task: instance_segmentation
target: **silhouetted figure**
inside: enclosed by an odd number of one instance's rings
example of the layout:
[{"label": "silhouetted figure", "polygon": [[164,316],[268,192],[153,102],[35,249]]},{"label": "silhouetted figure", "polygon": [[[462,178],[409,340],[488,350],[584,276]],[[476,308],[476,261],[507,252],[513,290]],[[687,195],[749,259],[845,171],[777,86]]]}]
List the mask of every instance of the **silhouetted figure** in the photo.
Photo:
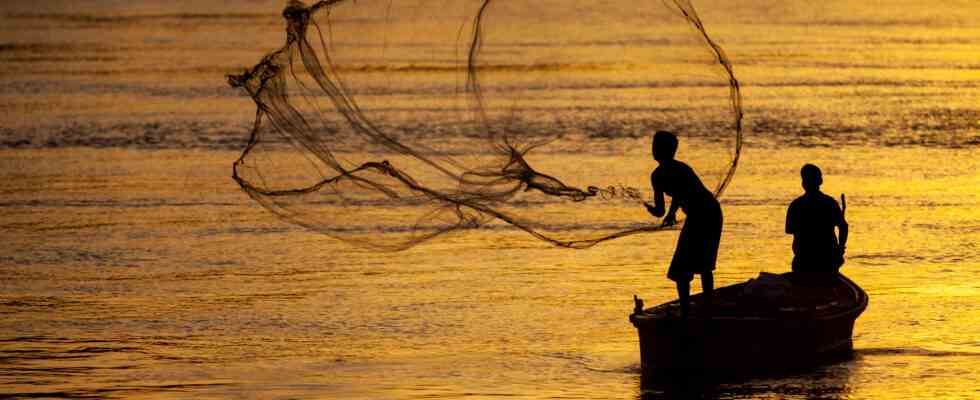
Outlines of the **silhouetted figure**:
[{"label": "silhouetted figure", "polygon": [[[807,164],[801,168],[802,185],[806,193],[793,201],[788,208],[786,223],[786,233],[794,235],[793,246],[794,256],[792,266],[793,272],[811,273],[836,272],[843,263],[843,257],[848,234],[848,226],[841,208],[835,199],[821,192],[822,174],[818,166]],[[835,226],[839,230],[840,242],[834,230]]]},{"label": "silhouetted figure", "polygon": [[676,221],[676,212],[679,207],[688,216],[680,234],[675,252],[666,276],[676,283],[683,317],[687,317],[689,309],[690,282],[695,274],[700,274],[706,307],[710,307],[713,288],[713,277],[722,228],[723,220],[721,208],[711,191],[706,188],[691,167],[680,161],[674,159],[678,143],[677,137],[670,132],[658,131],[653,138],[652,151],[653,157],[660,165],[651,173],[651,184],[654,190],[654,205],[644,203],[650,213],[657,217],[665,216],[665,194],[671,197],[670,207],[663,220],[664,225],[673,225]]}]

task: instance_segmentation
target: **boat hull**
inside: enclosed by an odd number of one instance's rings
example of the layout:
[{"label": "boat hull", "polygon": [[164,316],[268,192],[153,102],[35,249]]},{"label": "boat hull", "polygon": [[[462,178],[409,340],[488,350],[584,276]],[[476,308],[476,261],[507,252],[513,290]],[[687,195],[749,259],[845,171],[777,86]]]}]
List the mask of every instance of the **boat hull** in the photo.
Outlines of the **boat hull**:
[{"label": "boat hull", "polygon": [[[844,285],[852,298],[840,300],[833,304],[847,304],[839,309],[797,310],[769,315],[742,315],[694,316],[684,319],[661,311],[677,302],[662,305],[640,313],[633,314],[630,318],[638,332],[642,366],[645,373],[690,370],[699,370],[703,373],[732,374],[748,374],[798,368],[847,357],[852,349],[852,334],[855,321],[867,306],[867,296],[856,284],[841,275],[839,283]],[[737,286],[726,290],[732,293]]]}]

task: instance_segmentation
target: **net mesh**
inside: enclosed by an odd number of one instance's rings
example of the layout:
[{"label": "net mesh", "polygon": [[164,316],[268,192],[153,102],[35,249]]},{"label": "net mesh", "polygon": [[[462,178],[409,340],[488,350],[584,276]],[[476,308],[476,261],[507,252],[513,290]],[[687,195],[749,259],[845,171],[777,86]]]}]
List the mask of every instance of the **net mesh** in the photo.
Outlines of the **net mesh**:
[{"label": "net mesh", "polygon": [[[687,160],[719,197],[733,177],[741,146],[741,108],[738,84],[725,53],[708,35],[691,2],[680,0],[657,2],[539,0],[531,2],[492,0],[325,1],[307,6],[293,0],[282,13],[286,20],[286,43],[240,75],[228,76],[230,85],[243,88],[258,106],[250,140],[234,167],[233,177],[250,197],[284,220],[351,243],[387,250],[401,250],[447,233],[470,229],[519,229],[553,245],[582,249],[618,237],[664,229],[639,206],[649,192],[650,134],[659,129],[675,131],[683,142],[702,148]],[[618,169],[647,168],[641,173],[615,174]]]}]

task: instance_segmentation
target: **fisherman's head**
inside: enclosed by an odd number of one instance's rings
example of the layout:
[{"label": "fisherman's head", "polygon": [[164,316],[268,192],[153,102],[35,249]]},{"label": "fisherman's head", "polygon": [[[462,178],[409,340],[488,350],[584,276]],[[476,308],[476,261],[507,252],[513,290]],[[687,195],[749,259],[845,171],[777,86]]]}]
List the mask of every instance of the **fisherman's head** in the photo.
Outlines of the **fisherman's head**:
[{"label": "fisherman's head", "polygon": [[806,192],[814,192],[819,191],[819,188],[822,183],[822,172],[818,167],[812,164],[805,164],[800,170],[802,181],[802,186]]},{"label": "fisherman's head", "polygon": [[678,146],[678,139],[673,133],[666,131],[658,131],[653,135],[652,146],[652,154],[654,159],[660,162],[674,159],[675,154]]}]

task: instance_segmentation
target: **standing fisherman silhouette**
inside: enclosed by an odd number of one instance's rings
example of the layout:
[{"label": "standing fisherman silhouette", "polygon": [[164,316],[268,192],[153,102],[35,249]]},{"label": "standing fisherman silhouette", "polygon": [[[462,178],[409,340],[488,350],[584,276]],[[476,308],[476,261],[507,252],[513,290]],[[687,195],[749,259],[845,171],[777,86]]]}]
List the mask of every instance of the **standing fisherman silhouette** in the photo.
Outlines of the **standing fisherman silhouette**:
[{"label": "standing fisherman silhouette", "polygon": [[[806,164],[801,169],[802,184],[805,193],[793,201],[788,208],[786,220],[786,233],[794,236],[792,248],[794,253],[792,264],[792,271],[802,273],[819,273],[836,272],[844,262],[843,258],[848,234],[848,226],[842,209],[836,200],[820,191],[820,186],[823,182],[821,169],[812,164]],[[839,243],[834,231],[835,226],[839,232]],[[840,197],[844,202],[844,195]]]},{"label": "standing fisherman silhouette", "polygon": [[[659,217],[664,216],[663,223],[667,227],[676,223],[676,213],[679,207],[687,216],[678,240],[676,249],[666,276],[675,282],[681,306],[681,314],[684,319],[689,315],[690,284],[694,274],[700,274],[705,308],[710,309],[713,289],[713,271],[715,267],[723,222],[720,205],[710,190],[705,187],[692,168],[680,161],[674,159],[678,144],[678,139],[674,134],[666,131],[657,131],[653,137],[652,146],[652,155],[659,165],[651,174],[651,182],[654,192],[654,204],[644,203],[648,211],[654,216]],[[665,216],[665,205],[664,194],[671,197],[670,207]]]}]

